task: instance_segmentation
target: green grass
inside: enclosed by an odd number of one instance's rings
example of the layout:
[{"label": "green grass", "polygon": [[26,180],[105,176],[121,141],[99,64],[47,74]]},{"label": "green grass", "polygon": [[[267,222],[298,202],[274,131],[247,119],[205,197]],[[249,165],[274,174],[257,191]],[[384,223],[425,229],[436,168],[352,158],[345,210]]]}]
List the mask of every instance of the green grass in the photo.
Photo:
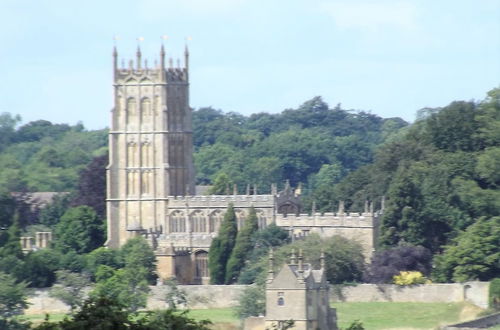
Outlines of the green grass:
[{"label": "green grass", "polygon": [[197,320],[207,319],[215,323],[238,323],[239,321],[234,314],[234,310],[231,308],[221,308],[219,309],[204,309],[190,310],[188,315],[193,318]]},{"label": "green grass", "polygon": [[357,319],[361,321],[366,329],[374,330],[396,328],[429,329],[433,329],[440,325],[449,324],[459,321],[459,316],[462,309],[465,305],[453,303],[448,304],[444,303],[401,303],[379,302],[364,302],[360,303],[334,303],[333,305],[337,310],[338,323],[339,327],[347,327],[353,321]]},{"label": "green grass", "polygon": [[[363,302],[361,303],[334,303],[333,305],[337,310],[338,326],[344,328],[351,324],[355,320],[360,320],[366,329],[373,330],[385,330],[393,328],[418,329],[434,329],[440,325],[456,323],[460,320],[460,313],[466,305],[454,303],[401,303],[379,302]],[[235,316],[232,308],[222,308],[218,309],[206,309],[190,310],[188,315],[197,320],[208,319],[214,323],[235,324],[239,324],[239,320]],[[35,323],[43,322],[44,314],[38,315],[26,315],[25,318]],[[59,321],[64,318],[64,314],[51,314],[50,321]],[[494,328],[500,330],[499,327]]]}]

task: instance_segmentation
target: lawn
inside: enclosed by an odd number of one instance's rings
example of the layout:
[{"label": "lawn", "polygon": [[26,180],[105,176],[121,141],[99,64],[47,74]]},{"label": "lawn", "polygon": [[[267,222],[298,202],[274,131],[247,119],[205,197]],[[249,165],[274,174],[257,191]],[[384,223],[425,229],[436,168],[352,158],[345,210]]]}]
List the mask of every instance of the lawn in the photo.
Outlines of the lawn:
[{"label": "lawn", "polygon": [[[460,321],[466,310],[472,310],[472,313],[467,313],[470,319],[479,309],[472,306],[461,303],[402,303],[380,302],[361,302],[359,303],[334,303],[333,305],[337,310],[338,326],[344,328],[351,324],[355,320],[360,320],[366,329],[372,330],[403,329],[435,329],[438,325],[451,324]],[[235,317],[232,308],[222,308],[220,309],[201,309],[189,311],[189,316],[197,320],[208,319],[217,324],[228,326],[227,329],[235,328],[233,326],[239,324],[239,320]],[[26,318],[35,323],[39,323],[44,319],[44,315],[25,315]],[[54,314],[49,318],[53,321],[58,321],[64,318],[64,314]],[[226,326],[222,326],[217,329],[225,329]]]},{"label": "lawn", "polygon": [[333,306],[337,309],[338,323],[339,327],[347,327],[353,320],[360,320],[366,329],[372,330],[398,328],[425,329],[433,329],[439,325],[450,324],[459,321],[461,313],[466,306],[465,304],[449,303],[402,303],[380,302],[361,302],[359,303],[334,303]]}]

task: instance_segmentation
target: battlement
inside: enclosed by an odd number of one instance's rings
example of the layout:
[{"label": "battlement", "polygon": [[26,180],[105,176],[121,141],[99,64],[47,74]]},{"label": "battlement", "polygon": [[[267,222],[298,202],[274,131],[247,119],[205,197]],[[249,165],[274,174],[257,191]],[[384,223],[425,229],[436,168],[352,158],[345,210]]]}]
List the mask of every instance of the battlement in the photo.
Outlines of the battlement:
[{"label": "battlement", "polygon": [[277,226],[286,228],[287,227],[355,227],[359,228],[364,227],[373,227],[374,223],[374,219],[379,215],[375,213],[366,212],[362,213],[356,213],[352,212],[348,213],[335,213],[316,213],[312,215],[305,214],[295,215],[287,215],[277,214],[275,219]]},{"label": "battlement", "polygon": [[186,196],[169,196],[168,201],[170,207],[181,207],[187,204],[193,207],[205,207],[209,206],[216,207],[227,207],[228,203],[233,203],[235,207],[243,205],[250,207],[250,206],[261,207],[272,207],[274,202],[274,196],[269,194],[270,195],[208,195]]},{"label": "battlement", "polygon": [[[188,82],[189,53],[187,47],[186,48],[184,54],[184,66],[181,66],[181,62],[180,59],[176,59],[176,66],[174,66],[174,60],[170,57],[168,60],[168,67],[165,62],[165,51],[162,44],[160,54],[160,58],[159,62],[155,60],[152,67],[149,67],[147,59],[142,60],[142,53],[140,47],[137,48],[136,56],[136,60],[130,59],[128,62],[128,66],[125,65],[125,61],[122,59],[120,68],[118,64],[118,53],[115,46],[113,51],[114,73],[114,77],[115,83],[121,80],[125,80],[129,81],[129,79],[148,77],[151,81],[178,82]],[[148,81],[140,80],[140,83],[148,83]]]}]

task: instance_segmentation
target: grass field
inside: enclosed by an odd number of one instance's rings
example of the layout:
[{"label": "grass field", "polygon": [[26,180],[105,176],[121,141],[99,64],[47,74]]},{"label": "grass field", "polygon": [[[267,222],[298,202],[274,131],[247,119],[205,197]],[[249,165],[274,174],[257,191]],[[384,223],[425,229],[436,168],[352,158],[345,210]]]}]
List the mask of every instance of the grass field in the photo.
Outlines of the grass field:
[{"label": "grass field", "polygon": [[[367,303],[336,303],[332,305],[337,309],[338,325],[343,328],[347,327],[353,320],[361,320],[366,330],[374,330],[403,329],[407,330],[434,329],[440,325],[449,324],[466,319],[471,319],[482,310],[471,305],[463,304],[429,303],[401,303],[379,302],[371,302]],[[208,319],[219,325],[216,329],[235,329],[240,321],[235,317],[232,308],[224,308],[220,309],[208,309],[190,310],[189,315],[197,320]],[[27,315],[26,318],[35,323],[43,321],[45,315]],[[64,314],[55,314],[50,317],[51,321],[57,321],[63,319]]]}]

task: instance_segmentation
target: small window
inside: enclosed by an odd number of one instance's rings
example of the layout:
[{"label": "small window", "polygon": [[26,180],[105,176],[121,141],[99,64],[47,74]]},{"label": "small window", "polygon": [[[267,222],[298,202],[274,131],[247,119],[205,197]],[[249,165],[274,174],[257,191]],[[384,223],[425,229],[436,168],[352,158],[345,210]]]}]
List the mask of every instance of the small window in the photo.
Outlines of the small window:
[{"label": "small window", "polygon": [[278,306],[284,306],[285,302],[283,297],[279,297],[277,303]]}]

